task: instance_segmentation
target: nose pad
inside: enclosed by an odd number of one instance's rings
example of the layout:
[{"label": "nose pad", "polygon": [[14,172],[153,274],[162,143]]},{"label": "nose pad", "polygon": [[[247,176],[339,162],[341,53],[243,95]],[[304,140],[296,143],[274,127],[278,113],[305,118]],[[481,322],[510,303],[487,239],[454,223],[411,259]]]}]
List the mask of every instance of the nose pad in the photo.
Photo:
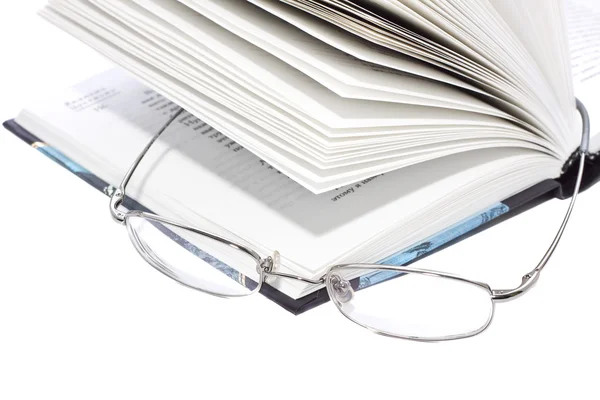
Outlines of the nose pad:
[{"label": "nose pad", "polygon": [[334,275],[330,277],[331,286],[336,300],[341,303],[346,303],[352,300],[354,296],[354,292],[349,281],[345,279],[338,275]]}]

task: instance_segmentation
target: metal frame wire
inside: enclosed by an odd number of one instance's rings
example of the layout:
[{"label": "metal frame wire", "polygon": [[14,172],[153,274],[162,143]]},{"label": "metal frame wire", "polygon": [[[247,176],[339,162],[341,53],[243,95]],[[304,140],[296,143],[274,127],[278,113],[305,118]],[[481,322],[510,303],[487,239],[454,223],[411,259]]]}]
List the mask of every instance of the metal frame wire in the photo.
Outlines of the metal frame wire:
[{"label": "metal frame wire", "polygon": [[[371,264],[349,264],[332,266],[324,276],[316,280],[296,275],[278,272],[279,255],[276,251],[274,255],[263,258],[255,251],[234,241],[175,220],[140,211],[122,211],[120,207],[126,194],[127,185],[142,160],[154,143],[184,111],[181,107],[154,136],[138,156],[124,177],[119,187],[110,198],[110,211],[114,220],[127,226],[133,243],[140,254],[148,263],[165,275],[188,287],[213,295],[223,297],[240,297],[258,292],[262,284],[267,278],[290,279],[316,285],[325,284],[330,297],[341,313],[354,322],[378,334],[399,338],[421,341],[442,341],[459,339],[474,336],[486,330],[492,322],[496,303],[515,299],[530,290],[538,280],[541,272],[547,264],[557,247],[564,233],[573,211],[581,187],[586,159],[589,155],[590,127],[589,115],[583,104],[577,99],[577,108],[581,115],[583,124],[581,145],[577,153],[579,165],[574,193],[563,221],[553,241],[536,267],[522,277],[520,286],[512,289],[492,289],[487,284],[447,273],[402,266]],[[488,291],[492,305],[490,317],[480,329],[462,334],[439,337],[417,337],[387,332],[366,325],[352,318],[342,310],[340,302],[336,300],[336,287],[332,284],[334,276],[338,283],[345,271],[357,268],[368,270],[387,270],[402,273],[422,274],[440,278],[457,280],[480,287]],[[191,285],[171,272],[136,239],[135,233],[129,225],[128,220],[133,217],[138,217],[174,226],[210,238],[246,254],[255,260],[260,279],[256,288],[243,295],[227,296]]]}]

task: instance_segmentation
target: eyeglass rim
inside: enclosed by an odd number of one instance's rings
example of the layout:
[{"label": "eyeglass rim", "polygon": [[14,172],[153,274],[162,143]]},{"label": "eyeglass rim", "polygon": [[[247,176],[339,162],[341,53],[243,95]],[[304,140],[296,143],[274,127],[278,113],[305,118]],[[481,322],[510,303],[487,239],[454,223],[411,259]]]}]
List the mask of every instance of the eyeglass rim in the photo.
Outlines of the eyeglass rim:
[{"label": "eyeglass rim", "polygon": [[[255,252],[251,249],[225,238],[170,218],[160,216],[156,214],[137,210],[132,210],[123,214],[124,222],[123,222],[127,229],[130,240],[143,259],[155,269],[167,277],[184,286],[219,298],[237,298],[249,296],[260,291],[266,279],[266,275],[264,270],[261,266],[263,259]],[[137,233],[129,222],[130,218],[141,218],[148,221],[152,221],[174,226],[209,238],[220,242],[236,250],[241,251],[255,261],[257,270],[259,274],[257,285],[255,288],[247,293],[233,294],[224,294],[193,285],[166,271],[168,271],[162,263],[154,259],[150,253],[141,246],[142,241],[138,239]]]},{"label": "eyeglass rim", "polygon": [[338,264],[329,268],[326,277],[334,271],[342,269],[348,269],[379,270],[396,271],[400,272],[415,273],[432,276],[435,277],[446,278],[472,284],[479,286],[488,291],[492,294],[492,290],[489,284],[482,282],[466,278],[460,275],[436,270],[425,269],[408,266],[386,264],[360,263],[350,263],[346,264]]},{"label": "eyeglass rim", "polygon": [[[414,341],[425,342],[436,342],[456,340],[475,336],[486,330],[492,323],[495,313],[496,302],[493,297],[493,291],[490,286],[486,283],[466,278],[459,275],[433,270],[412,267],[410,266],[398,266],[382,264],[367,264],[354,263],[350,264],[341,264],[332,266],[326,274],[325,283],[330,300],[333,302],[340,313],[349,320],[373,333],[383,336]],[[370,326],[350,316],[343,310],[342,305],[335,297],[331,283],[331,276],[337,271],[341,271],[346,269],[356,269],[376,271],[395,271],[457,281],[477,287],[483,290],[488,294],[488,298],[491,306],[489,315],[484,325],[474,331],[466,332],[461,334],[445,335],[434,337],[425,337],[408,335],[404,335],[387,331]]]}]

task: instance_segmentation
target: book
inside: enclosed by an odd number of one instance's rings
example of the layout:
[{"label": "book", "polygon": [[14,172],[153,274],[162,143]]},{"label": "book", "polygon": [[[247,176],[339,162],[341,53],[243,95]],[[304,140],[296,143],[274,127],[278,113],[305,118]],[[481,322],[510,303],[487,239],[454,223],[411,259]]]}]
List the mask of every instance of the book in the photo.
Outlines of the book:
[{"label": "book", "polygon": [[[511,212],[511,199],[516,204],[569,195],[568,162],[580,143],[582,125],[575,108],[575,92],[588,104],[593,102],[593,91],[581,91],[600,81],[585,63],[596,65],[589,56],[600,41],[572,28],[570,41],[582,40],[580,63],[572,69],[567,41],[567,20],[563,1],[418,2],[414,1],[187,1],[146,0],[52,1],[40,14],[124,67],[108,71],[61,93],[28,106],[8,127],[24,138],[32,134],[51,146],[38,146],[50,156],[109,191],[118,184],[134,159],[180,104],[187,110],[153,146],[128,187],[132,207],[140,206],[234,240],[267,255],[281,253],[281,271],[316,280],[330,265],[352,262],[404,264],[444,246]],[[275,280],[265,288],[293,300],[307,299],[321,287],[298,281]],[[592,155],[584,187],[594,184],[599,174],[596,156]],[[572,27],[597,13],[573,11]],[[595,134],[591,151],[600,151],[600,142]],[[227,263],[250,269],[234,257]],[[219,260],[233,257],[229,254],[218,254]],[[473,21],[485,21],[485,30]]]}]

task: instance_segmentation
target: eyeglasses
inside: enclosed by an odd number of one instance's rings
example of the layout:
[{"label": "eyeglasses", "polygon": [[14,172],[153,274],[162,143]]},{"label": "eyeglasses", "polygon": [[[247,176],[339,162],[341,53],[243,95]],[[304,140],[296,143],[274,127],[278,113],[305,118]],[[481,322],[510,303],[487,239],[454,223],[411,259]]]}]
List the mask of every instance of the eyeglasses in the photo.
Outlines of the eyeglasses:
[{"label": "eyeglasses", "polygon": [[267,279],[291,279],[315,285],[325,285],[330,298],[342,314],[355,323],[376,333],[392,337],[424,341],[443,341],[470,337],[485,331],[492,321],[496,303],[515,299],[531,289],[554,252],[564,232],[573,210],[581,186],[590,137],[590,125],[588,113],[581,102],[576,103],[583,120],[583,135],[581,145],[576,155],[579,159],[579,168],[573,196],[563,221],[552,243],[536,267],[522,277],[522,283],[514,289],[494,290],[487,284],[447,273],[404,266],[372,264],[348,264],[332,266],[319,280],[278,272],[279,256],[277,252],[264,258],[250,248],[213,233],[201,226],[190,226],[182,222],[139,210],[121,210],[127,186],[134,172],[152,145],[184,111],[181,107],[156,134],[139,155],[126,174],[120,186],[111,196],[110,208],[113,219],[126,226],[131,240],[139,253],[147,262],[163,274],[188,287],[219,297],[242,297],[257,293]]}]

